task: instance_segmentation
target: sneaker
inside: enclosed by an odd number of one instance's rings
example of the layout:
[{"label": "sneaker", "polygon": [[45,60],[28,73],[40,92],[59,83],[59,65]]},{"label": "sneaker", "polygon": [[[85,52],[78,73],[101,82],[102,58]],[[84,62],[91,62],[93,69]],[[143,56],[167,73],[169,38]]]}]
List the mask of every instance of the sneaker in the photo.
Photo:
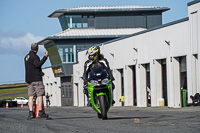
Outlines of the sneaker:
[{"label": "sneaker", "polygon": [[28,120],[35,118],[34,117],[32,110],[31,112],[30,110],[29,115],[27,119]]},{"label": "sneaker", "polygon": [[49,115],[44,113],[44,111],[39,112],[41,111],[39,111],[38,118],[48,118],[49,116]]}]

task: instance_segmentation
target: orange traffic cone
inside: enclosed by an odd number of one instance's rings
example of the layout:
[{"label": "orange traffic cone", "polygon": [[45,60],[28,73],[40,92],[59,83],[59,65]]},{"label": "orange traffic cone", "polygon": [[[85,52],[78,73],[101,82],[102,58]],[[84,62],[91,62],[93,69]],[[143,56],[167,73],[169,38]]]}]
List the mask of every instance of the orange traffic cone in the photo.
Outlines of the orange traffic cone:
[{"label": "orange traffic cone", "polygon": [[8,106],[8,102],[6,102],[6,108],[10,107]]},{"label": "orange traffic cone", "polygon": [[22,101],[21,108],[23,108],[23,103]]},{"label": "orange traffic cone", "polygon": [[[39,111],[38,102],[38,98],[36,98],[35,106],[34,115],[35,118],[38,118]],[[42,104],[42,109],[45,113],[44,105],[42,102],[43,106]]]}]

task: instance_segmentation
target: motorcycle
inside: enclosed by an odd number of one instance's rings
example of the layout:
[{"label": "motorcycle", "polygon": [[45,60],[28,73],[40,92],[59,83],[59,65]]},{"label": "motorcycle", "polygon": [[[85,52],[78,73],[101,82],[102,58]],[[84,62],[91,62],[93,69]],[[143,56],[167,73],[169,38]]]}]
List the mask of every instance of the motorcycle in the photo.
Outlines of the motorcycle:
[{"label": "motorcycle", "polygon": [[193,96],[191,95],[190,97],[193,102],[192,105],[195,106],[200,106],[200,94],[198,93],[197,93]]},{"label": "motorcycle", "polygon": [[100,68],[97,68],[93,70],[89,73],[88,86],[88,93],[89,99],[91,103],[92,107],[97,113],[98,118],[107,119],[107,113],[110,108],[112,104],[112,84],[111,80],[108,75],[106,71],[104,69]]}]

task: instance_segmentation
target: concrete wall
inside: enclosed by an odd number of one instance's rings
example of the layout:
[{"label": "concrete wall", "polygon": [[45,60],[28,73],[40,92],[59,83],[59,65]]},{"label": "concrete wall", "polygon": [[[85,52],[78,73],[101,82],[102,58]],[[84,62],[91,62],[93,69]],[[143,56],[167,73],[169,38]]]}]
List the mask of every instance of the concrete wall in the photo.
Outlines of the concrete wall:
[{"label": "concrete wall", "polygon": [[[168,107],[181,107],[180,90],[180,70],[179,66],[180,64],[177,58],[182,56],[186,56],[187,63],[188,93],[188,100],[190,94],[195,94],[196,92],[200,92],[200,86],[199,88],[200,80],[200,71],[198,70],[200,65],[200,54],[198,54],[200,51],[200,46],[198,38],[200,38],[200,34],[199,33],[200,29],[199,22],[200,17],[198,12],[200,9],[199,3],[197,3],[189,6],[189,14],[188,12],[189,20],[185,19],[170,23],[157,28],[151,29],[146,32],[142,32],[141,34],[137,34],[133,35],[133,36],[100,45],[101,51],[108,60],[111,68],[114,72],[115,82],[116,89],[114,91],[114,99],[116,102],[114,106],[121,106],[121,103],[118,102],[121,95],[121,83],[120,74],[118,69],[123,69],[124,73],[124,78],[125,106],[132,106],[133,97],[131,81],[131,70],[126,67],[136,65],[136,71],[137,105],[139,107],[147,107],[146,94],[146,78],[144,64],[150,63],[150,80],[152,96],[151,99],[152,106],[159,106],[159,100],[162,96],[161,65],[156,61],[162,59],[166,59],[167,71],[167,91]],[[82,51],[78,53],[78,57],[79,63],[74,66],[74,83],[82,84],[81,78],[83,73],[83,69],[84,63],[87,60],[86,51]],[[79,105],[77,101],[76,104],[78,106],[84,106],[83,102],[82,89],[80,84],[78,87],[80,96],[79,97]],[[198,59],[194,58],[194,54],[197,54]],[[73,97],[76,99],[77,95]],[[195,67],[197,69],[192,69]],[[195,76],[194,74],[198,72]],[[194,79],[196,83],[193,82]]]},{"label": "concrete wall", "polygon": [[[200,23],[199,25],[200,19],[200,12],[199,14],[200,8],[200,3],[198,0],[197,3],[193,4],[188,6],[188,15],[191,21],[189,21],[190,32],[190,36],[189,40],[191,48],[190,49],[193,55],[190,55],[188,58],[188,59],[192,65],[192,66],[189,67],[190,73],[190,80],[191,80],[190,84],[193,89],[188,92],[188,93],[192,95],[196,93],[196,92],[200,92],[200,72],[199,68],[200,64],[200,45],[200,39],[199,41],[200,35]],[[196,58],[195,56],[194,58],[194,54],[197,54]],[[196,73],[195,71],[196,69]]]},{"label": "concrete wall", "polygon": [[[51,105],[49,106],[55,106],[60,107],[61,105],[61,82],[59,77],[55,78],[54,75],[53,70],[52,72],[52,68],[46,68],[41,70],[46,74],[43,77],[43,81],[45,88],[45,96],[47,93],[47,91],[49,95],[52,95],[52,97],[50,97],[50,99]],[[46,97],[43,97],[44,101],[44,105],[46,106]]]}]

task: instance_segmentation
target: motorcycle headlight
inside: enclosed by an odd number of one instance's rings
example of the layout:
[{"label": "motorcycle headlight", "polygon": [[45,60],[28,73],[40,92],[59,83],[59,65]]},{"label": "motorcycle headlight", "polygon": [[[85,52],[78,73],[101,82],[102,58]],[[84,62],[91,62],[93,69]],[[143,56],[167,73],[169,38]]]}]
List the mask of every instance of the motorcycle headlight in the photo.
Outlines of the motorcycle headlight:
[{"label": "motorcycle headlight", "polygon": [[91,85],[95,86],[99,86],[99,85],[98,81],[94,80],[92,80],[90,81]]},{"label": "motorcycle headlight", "polygon": [[109,83],[109,79],[107,78],[106,78],[102,80],[101,83],[102,84],[104,85]]}]

